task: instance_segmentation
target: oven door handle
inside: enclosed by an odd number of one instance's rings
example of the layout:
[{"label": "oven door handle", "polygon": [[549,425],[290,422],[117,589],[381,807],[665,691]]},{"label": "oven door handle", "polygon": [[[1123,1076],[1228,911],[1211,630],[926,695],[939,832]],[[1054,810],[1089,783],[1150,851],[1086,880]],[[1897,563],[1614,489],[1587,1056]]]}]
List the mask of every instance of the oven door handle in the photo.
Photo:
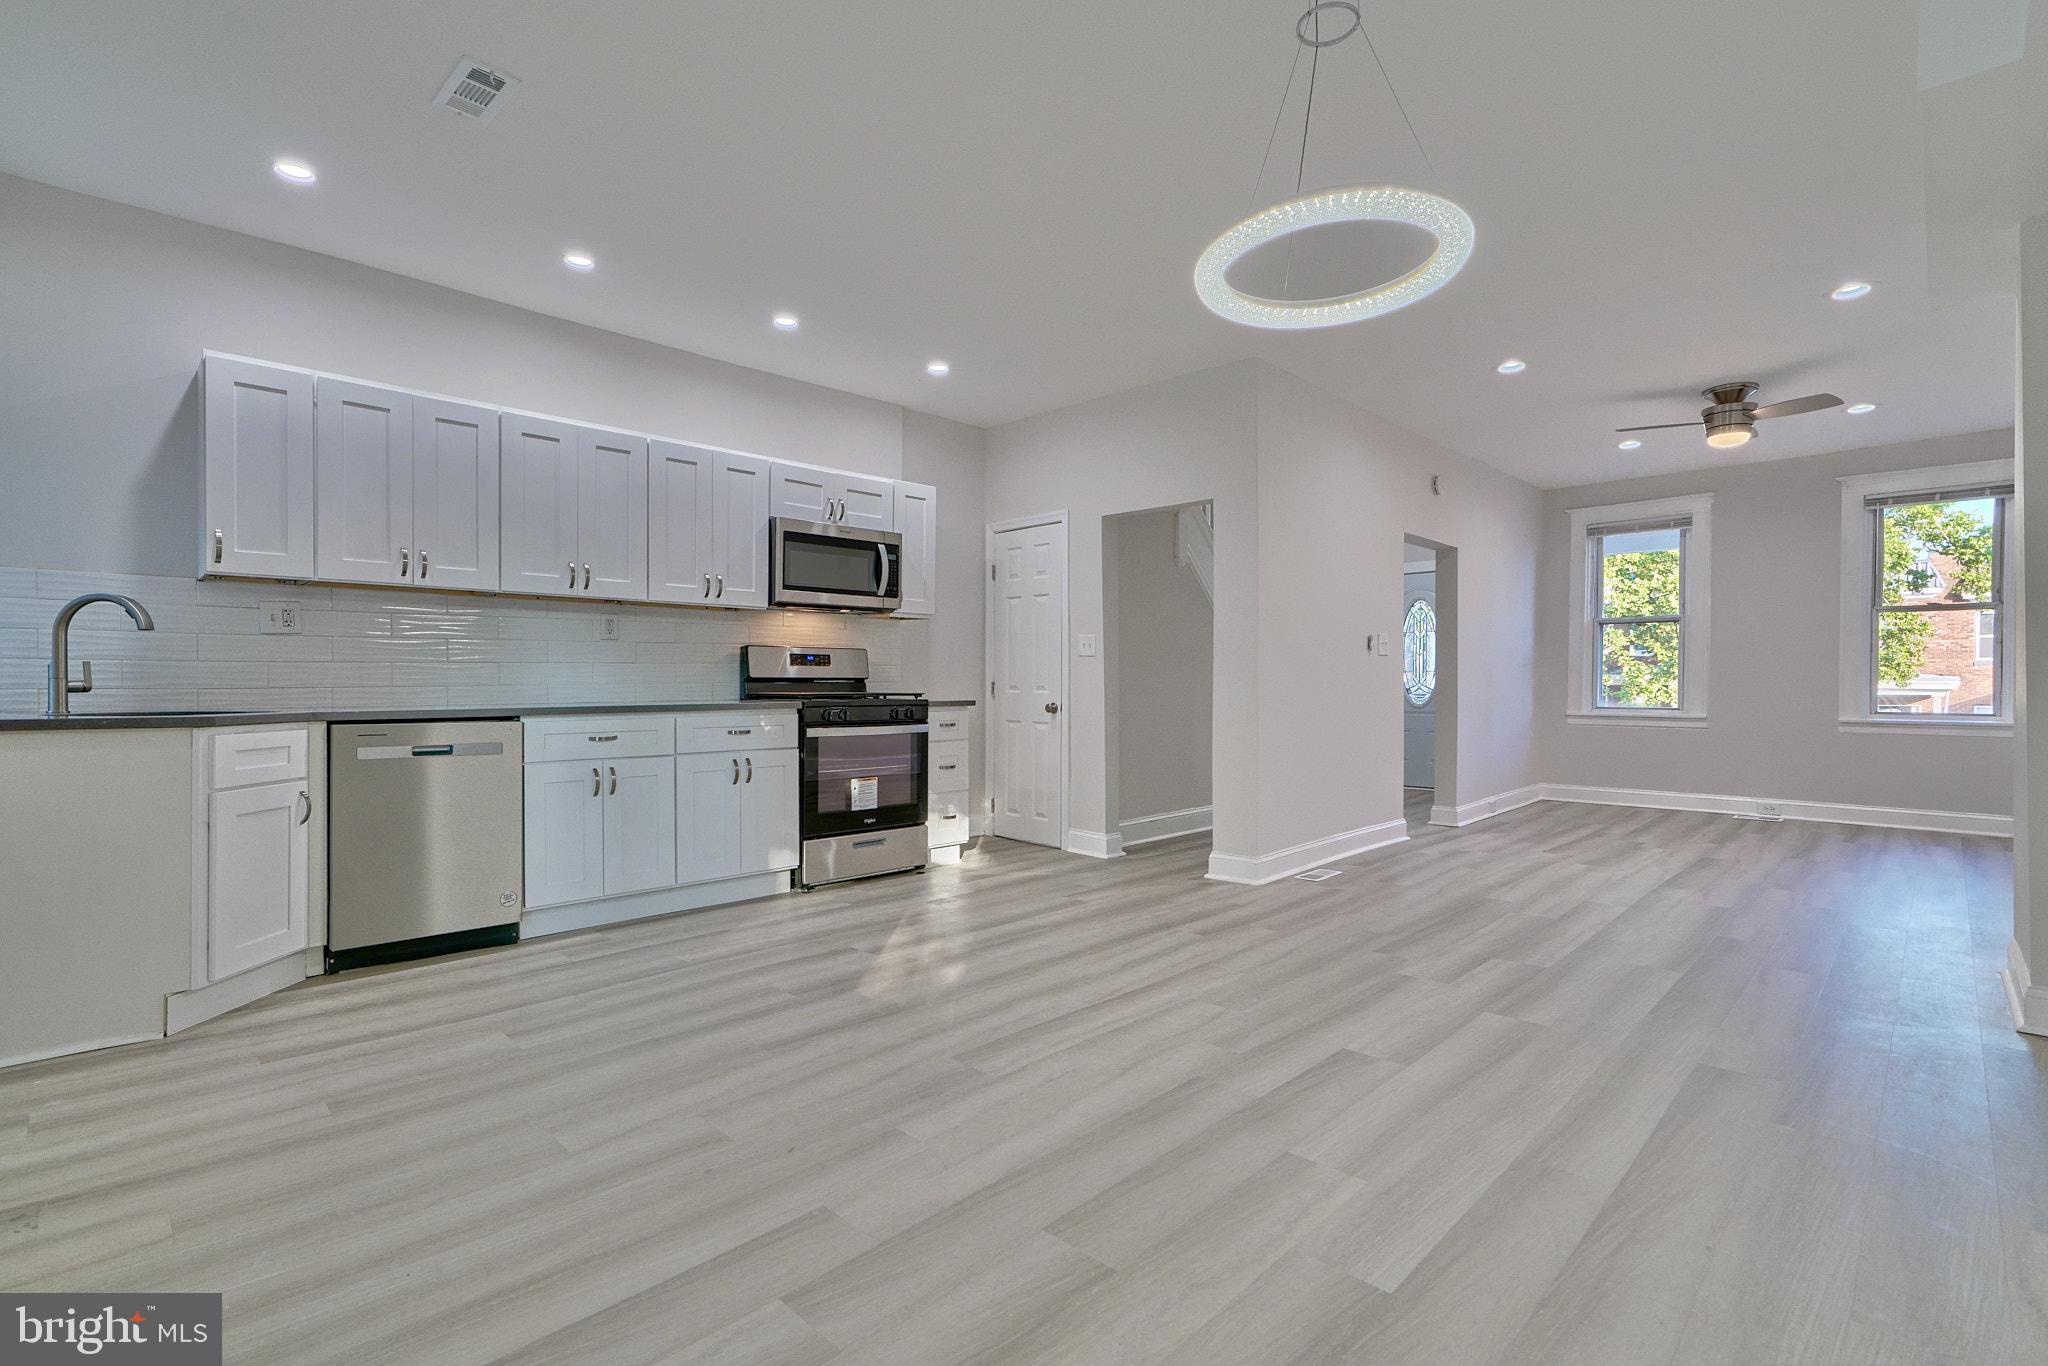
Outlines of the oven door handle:
[{"label": "oven door handle", "polygon": [[834,735],[880,736],[918,734],[929,734],[929,723],[878,725],[836,725],[820,728],[813,728],[808,732],[809,738],[820,739]]}]

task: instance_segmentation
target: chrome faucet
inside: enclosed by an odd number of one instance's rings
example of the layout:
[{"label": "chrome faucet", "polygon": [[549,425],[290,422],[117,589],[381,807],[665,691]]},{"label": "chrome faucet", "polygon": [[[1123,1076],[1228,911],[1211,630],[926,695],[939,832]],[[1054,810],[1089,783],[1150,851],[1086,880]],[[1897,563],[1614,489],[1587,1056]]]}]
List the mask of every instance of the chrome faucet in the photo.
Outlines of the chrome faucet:
[{"label": "chrome faucet", "polygon": [[90,693],[93,689],[91,662],[83,662],[83,681],[73,682],[69,676],[68,634],[72,620],[81,609],[98,601],[120,605],[141,631],[154,631],[152,616],[139,602],[127,596],[107,593],[91,593],[72,599],[59,611],[53,626],[47,715],[55,719],[70,715],[69,695],[73,693]]}]

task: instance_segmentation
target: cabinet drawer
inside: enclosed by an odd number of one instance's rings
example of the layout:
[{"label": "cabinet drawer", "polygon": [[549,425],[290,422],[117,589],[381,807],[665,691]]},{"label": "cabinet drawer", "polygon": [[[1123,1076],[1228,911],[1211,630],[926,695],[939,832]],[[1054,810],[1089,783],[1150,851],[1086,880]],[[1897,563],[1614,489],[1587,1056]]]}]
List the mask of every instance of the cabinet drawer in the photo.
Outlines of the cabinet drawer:
[{"label": "cabinet drawer", "polygon": [[964,741],[935,741],[929,745],[929,772],[928,789],[931,793],[952,792],[965,792],[969,787],[969,744]]},{"label": "cabinet drawer", "polygon": [[528,763],[574,759],[599,759],[607,757],[665,756],[675,753],[675,719],[669,714],[531,718],[524,721],[524,757]]},{"label": "cabinet drawer", "polygon": [[307,775],[308,734],[304,729],[283,731],[216,734],[213,744],[211,788],[216,791],[265,783],[303,780]]},{"label": "cabinet drawer", "polygon": [[943,741],[956,740],[967,741],[971,733],[971,708],[954,708],[950,709],[933,709],[930,714],[931,738],[934,746]]},{"label": "cabinet drawer", "polygon": [[935,848],[965,843],[969,837],[968,798],[966,792],[933,794],[929,797],[927,824],[929,847]]},{"label": "cabinet drawer", "polygon": [[709,753],[758,749],[794,748],[797,742],[797,712],[790,711],[687,713],[677,717],[677,753]]}]

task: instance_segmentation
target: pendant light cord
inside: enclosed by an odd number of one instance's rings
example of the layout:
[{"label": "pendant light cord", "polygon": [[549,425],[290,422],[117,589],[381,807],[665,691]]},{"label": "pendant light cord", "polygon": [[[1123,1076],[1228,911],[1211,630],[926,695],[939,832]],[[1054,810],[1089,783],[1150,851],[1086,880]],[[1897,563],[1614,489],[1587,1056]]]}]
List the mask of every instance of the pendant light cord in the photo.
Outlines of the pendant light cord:
[{"label": "pendant light cord", "polygon": [[1277,137],[1278,129],[1284,118],[1285,109],[1298,68],[1301,45],[1297,44],[1287,83],[1283,90],[1283,96],[1275,116],[1251,196],[1251,202],[1256,205],[1263,185],[1263,181]]},{"label": "pendant light cord", "polygon": [[1319,65],[1322,14],[1319,8],[1314,14],[1316,39],[1319,44],[1312,49],[1311,69],[1305,105],[1302,139],[1297,169],[1296,197],[1301,195],[1306,154],[1311,124],[1317,70]]},{"label": "pendant light cord", "polygon": [[1361,25],[1359,32],[1364,39],[1386,86],[1425,164],[1426,169],[1433,175],[1433,164],[1419,137],[1414,125],[1399,96],[1367,30]]}]

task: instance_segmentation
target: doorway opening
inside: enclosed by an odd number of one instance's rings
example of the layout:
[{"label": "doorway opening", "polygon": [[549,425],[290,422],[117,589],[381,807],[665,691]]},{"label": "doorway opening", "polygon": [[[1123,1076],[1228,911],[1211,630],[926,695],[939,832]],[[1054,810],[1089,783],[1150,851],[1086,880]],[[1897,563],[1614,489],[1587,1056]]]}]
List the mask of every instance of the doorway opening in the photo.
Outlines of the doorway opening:
[{"label": "doorway opening", "polygon": [[1400,633],[1401,675],[1403,811],[1411,834],[1428,825],[1437,802],[1439,753],[1439,643],[1440,625],[1437,551],[1434,547],[1411,540],[1404,542]]},{"label": "doorway opening", "polygon": [[1212,756],[1214,628],[1214,505],[1204,502],[1105,516],[1103,529],[1105,622],[1104,671],[1109,717],[1106,760],[1107,796],[1116,848],[1126,851],[1206,854],[1213,825]]}]

